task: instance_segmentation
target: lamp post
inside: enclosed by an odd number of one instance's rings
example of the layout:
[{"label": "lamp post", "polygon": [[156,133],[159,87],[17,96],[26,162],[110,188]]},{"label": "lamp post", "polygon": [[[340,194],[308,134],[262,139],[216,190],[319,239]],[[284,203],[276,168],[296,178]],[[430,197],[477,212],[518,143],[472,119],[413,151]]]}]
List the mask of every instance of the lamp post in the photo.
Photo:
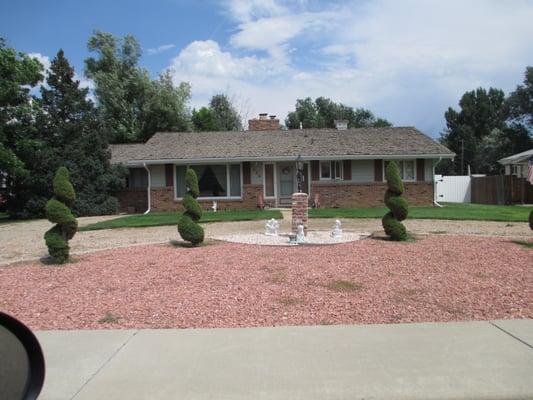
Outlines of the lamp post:
[{"label": "lamp post", "polygon": [[296,175],[297,181],[297,187],[298,193],[302,193],[302,184],[304,179],[303,168],[303,161],[301,155],[299,154],[296,160],[296,165],[297,171]]}]

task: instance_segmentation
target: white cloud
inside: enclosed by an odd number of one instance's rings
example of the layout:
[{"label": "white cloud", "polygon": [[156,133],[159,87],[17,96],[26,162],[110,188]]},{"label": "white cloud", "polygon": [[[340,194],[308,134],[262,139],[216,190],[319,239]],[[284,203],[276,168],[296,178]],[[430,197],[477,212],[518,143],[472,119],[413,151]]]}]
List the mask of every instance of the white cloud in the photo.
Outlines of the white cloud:
[{"label": "white cloud", "polygon": [[163,44],[165,45],[161,45],[154,48],[148,48],[145,52],[149,55],[153,55],[162,53],[171,49],[175,47],[175,45],[173,44]]},{"label": "white cloud", "polygon": [[422,0],[324,3],[318,9],[315,2],[245,1],[236,0],[225,3],[235,22],[235,30],[224,51],[216,41],[195,41],[188,45],[172,60],[171,67],[177,81],[186,80],[192,82],[193,102],[204,101],[210,94],[228,90],[250,100],[250,111],[275,113],[282,116],[293,109],[296,98],[323,96],[357,107],[366,107],[398,125],[414,125],[433,135],[444,128],[443,114],[448,106],[455,106],[463,93],[479,86],[501,88],[509,92],[521,81],[526,65],[533,65],[533,45],[530,39],[533,35],[533,5],[527,1],[501,2],[488,0],[428,2]]}]

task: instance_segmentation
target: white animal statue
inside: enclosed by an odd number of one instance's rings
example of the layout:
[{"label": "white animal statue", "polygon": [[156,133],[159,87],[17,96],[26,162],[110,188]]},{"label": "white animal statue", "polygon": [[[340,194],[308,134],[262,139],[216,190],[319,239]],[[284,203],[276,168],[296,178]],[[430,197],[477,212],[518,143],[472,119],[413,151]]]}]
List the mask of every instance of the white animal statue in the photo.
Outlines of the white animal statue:
[{"label": "white animal statue", "polygon": [[334,225],[333,229],[331,233],[331,237],[335,239],[339,239],[342,238],[342,232],[341,225],[341,221],[337,219]]},{"label": "white animal statue", "polygon": [[304,243],[306,242],[305,237],[305,235],[304,226],[300,224],[300,225],[297,226],[297,230],[296,241],[298,244]]},{"label": "white animal statue", "polygon": [[217,202],[215,201],[213,201],[213,204],[211,208],[212,208],[213,212],[216,212],[218,207]]},{"label": "white animal statue", "polygon": [[278,234],[279,226],[279,222],[272,218],[271,220],[267,221],[267,223],[265,225],[265,235],[272,236],[277,236]]}]

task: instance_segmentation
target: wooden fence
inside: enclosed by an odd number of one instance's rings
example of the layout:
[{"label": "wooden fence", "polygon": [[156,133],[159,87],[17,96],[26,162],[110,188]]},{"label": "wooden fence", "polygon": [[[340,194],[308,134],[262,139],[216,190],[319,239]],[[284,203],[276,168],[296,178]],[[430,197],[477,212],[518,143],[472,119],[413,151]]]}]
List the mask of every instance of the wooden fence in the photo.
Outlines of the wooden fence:
[{"label": "wooden fence", "polygon": [[524,178],[519,178],[509,175],[500,175],[496,176],[472,177],[471,186],[471,202],[481,204],[496,204],[500,205],[511,204],[519,204],[523,203],[528,204],[533,204],[533,186]]}]

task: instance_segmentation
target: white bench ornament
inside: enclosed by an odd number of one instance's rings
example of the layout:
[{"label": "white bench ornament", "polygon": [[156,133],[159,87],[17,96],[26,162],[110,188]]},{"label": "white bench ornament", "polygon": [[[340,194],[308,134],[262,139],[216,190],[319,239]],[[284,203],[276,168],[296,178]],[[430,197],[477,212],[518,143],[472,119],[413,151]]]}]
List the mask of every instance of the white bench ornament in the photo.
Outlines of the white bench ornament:
[{"label": "white bench ornament", "polygon": [[331,237],[335,239],[341,239],[342,237],[341,221],[337,219],[334,225],[333,229],[331,233]]},{"label": "white bench ornament", "polygon": [[265,223],[265,235],[272,236],[278,236],[279,224],[280,223],[273,218]]}]

